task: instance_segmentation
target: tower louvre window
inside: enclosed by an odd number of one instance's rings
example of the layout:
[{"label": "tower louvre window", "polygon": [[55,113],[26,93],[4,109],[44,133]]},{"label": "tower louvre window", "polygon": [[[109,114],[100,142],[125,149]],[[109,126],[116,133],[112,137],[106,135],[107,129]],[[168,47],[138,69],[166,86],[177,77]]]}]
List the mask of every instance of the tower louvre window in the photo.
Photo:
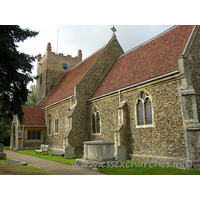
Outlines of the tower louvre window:
[{"label": "tower louvre window", "polygon": [[42,86],[42,73],[40,76],[40,86]]}]

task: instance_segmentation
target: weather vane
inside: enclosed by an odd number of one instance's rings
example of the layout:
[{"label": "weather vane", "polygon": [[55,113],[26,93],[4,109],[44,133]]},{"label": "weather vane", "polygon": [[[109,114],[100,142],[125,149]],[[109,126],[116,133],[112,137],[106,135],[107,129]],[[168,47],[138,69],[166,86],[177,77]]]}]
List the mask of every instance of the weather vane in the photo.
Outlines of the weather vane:
[{"label": "weather vane", "polygon": [[110,29],[113,31],[113,35],[115,35],[116,30],[117,31],[115,27],[114,28],[114,24],[113,27]]}]

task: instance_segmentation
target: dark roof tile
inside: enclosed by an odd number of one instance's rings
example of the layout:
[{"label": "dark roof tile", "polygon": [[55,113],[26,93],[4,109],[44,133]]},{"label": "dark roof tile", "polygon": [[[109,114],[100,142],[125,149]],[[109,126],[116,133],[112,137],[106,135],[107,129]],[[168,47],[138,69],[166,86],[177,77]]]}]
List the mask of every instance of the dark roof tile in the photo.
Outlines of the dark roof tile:
[{"label": "dark roof tile", "polygon": [[148,42],[119,57],[113,64],[105,77],[97,88],[93,94],[91,98],[99,97],[99,96],[124,88],[156,77],[162,75],[178,70],[178,58],[183,52],[185,47],[194,26],[177,26]]}]

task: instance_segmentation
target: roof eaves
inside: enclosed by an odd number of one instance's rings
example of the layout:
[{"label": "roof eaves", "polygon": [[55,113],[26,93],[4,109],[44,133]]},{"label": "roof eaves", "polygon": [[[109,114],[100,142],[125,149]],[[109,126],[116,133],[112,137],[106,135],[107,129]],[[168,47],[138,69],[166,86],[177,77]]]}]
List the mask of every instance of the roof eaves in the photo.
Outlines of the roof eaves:
[{"label": "roof eaves", "polygon": [[165,78],[169,76],[174,75],[179,73],[179,70],[175,70],[177,71],[170,72],[166,74],[155,77],[148,80],[144,81],[131,85],[127,87],[121,88],[114,91],[110,92],[106,94],[101,95],[90,99],[86,101],[88,102],[98,99],[111,95],[112,95],[119,92],[134,88],[135,87],[145,84],[158,80],[162,78]]},{"label": "roof eaves", "polygon": [[70,96],[57,102],[56,102],[45,107],[42,107],[42,109],[46,109],[55,105],[63,102],[69,99],[74,97],[74,95],[73,95],[71,96]]}]

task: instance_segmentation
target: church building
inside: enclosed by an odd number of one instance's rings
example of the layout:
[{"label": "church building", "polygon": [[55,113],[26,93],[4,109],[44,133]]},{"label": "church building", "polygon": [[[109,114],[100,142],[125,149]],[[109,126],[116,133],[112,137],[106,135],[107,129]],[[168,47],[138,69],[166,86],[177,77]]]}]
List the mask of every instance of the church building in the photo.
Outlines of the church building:
[{"label": "church building", "polygon": [[120,45],[113,28],[113,34],[109,42],[87,58],[82,61],[82,51],[78,50],[77,56],[73,57],[69,55],[57,54],[51,51],[51,43],[47,44],[46,52],[44,56],[39,55],[37,61],[37,73],[38,77],[36,88],[36,106],[23,106],[24,118],[23,123],[19,122],[17,116],[13,117],[10,149],[20,149],[32,149],[43,144],[48,144],[51,151],[58,152],[64,151],[67,146],[71,146],[75,149],[82,148],[85,141],[109,141],[115,143],[115,150],[120,146],[126,147],[126,158],[138,160],[158,159],[171,160],[190,160],[197,164],[200,160],[199,154],[200,146],[200,31],[199,26],[182,25],[172,27],[164,32],[125,53]]}]

